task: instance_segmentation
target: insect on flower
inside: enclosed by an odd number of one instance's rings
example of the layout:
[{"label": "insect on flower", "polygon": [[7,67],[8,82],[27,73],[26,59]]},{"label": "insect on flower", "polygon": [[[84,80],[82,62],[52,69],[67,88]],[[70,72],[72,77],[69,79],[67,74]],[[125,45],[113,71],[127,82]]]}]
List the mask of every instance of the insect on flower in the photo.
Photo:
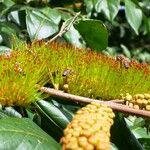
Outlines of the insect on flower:
[{"label": "insect on flower", "polygon": [[127,69],[130,67],[130,60],[126,57],[123,55],[117,55],[116,58],[116,60],[120,62],[122,67],[122,64],[126,70]]},{"label": "insect on flower", "polygon": [[73,72],[71,69],[65,69],[63,72],[62,76],[65,77],[69,75]]},{"label": "insect on flower", "polygon": [[21,68],[19,63],[17,61],[14,66],[14,71],[17,73],[21,73],[22,75],[26,75],[25,74],[22,68]]}]

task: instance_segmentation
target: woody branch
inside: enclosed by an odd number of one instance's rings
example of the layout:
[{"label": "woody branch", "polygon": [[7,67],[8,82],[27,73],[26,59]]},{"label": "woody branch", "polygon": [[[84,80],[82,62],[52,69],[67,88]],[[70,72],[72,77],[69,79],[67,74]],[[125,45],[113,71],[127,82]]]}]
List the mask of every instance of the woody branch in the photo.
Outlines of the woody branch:
[{"label": "woody branch", "polygon": [[[150,113],[149,111],[141,110],[134,109],[122,104],[119,104],[112,101],[114,100],[110,101],[105,101],[93,99],[80,96],[78,96],[71,94],[65,93],[62,91],[50,88],[42,87],[41,90],[43,92],[50,94],[51,97],[56,98],[62,99],[65,100],[74,101],[72,102],[88,103],[94,102],[107,105],[108,106],[114,110],[115,111],[116,111],[128,114],[139,116],[146,117],[150,117]],[[114,101],[116,101],[115,99]]]}]

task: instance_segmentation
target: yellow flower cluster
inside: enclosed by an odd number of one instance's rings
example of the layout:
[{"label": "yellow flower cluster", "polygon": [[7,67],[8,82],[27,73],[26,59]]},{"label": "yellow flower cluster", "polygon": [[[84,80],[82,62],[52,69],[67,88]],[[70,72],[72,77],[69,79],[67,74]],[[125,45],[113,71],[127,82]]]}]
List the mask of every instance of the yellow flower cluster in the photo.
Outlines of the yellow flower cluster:
[{"label": "yellow flower cluster", "polygon": [[97,104],[99,103],[91,103],[79,110],[67,127],[64,131],[64,137],[61,138],[62,148],[64,150],[109,150],[110,148],[110,128],[113,123],[114,114],[112,111],[112,109],[107,107],[108,106]]},{"label": "yellow flower cluster", "polygon": [[133,96],[128,93],[124,96],[123,97],[124,101],[125,100],[126,105],[127,105],[132,108],[139,109],[147,110],[150,111],[150,94],[144,93],[146,94],[137,94]]}]

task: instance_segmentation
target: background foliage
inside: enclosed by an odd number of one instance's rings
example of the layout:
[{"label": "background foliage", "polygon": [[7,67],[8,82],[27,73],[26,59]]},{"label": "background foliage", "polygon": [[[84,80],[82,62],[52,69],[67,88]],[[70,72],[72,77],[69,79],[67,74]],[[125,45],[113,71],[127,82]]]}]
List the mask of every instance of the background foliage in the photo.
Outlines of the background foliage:
[{"label": "background foliage", "polygon": [[[19,0],[0,0],[0,53],[7,52],[16,47],[25,41],[29,43],[35,40],[39,40],[43,39],[47,41],[56,35],[59,31],[64,21],[67,23],[75,16],[76,12],[80,11],[81,13],[74,25],[71,26],[68,32],[61,37],[57,39],[60,42],[67,42],[73,44],[78,47],[89,48],[100,52],[101,50],[104,54],[115,56],[119,54],[123,54],[129,58],[138,60],[141,62],[150,62],[150,4],[149,0],[101,0],[25,0],[27,1]],[[0,149],[12,149],[14,146],[21,150],[22,143],[27,145],[26,149],[45,149],[49,147],[47,146],[53,145],[55,149],[60,149],[60,145],[57,143],[62,135],[63,134],[63,130],[71,119],[76,110],[82,106],[51,99],[48,99],[48,101],[42,100],[35,104],[35,108],[30,108],[26,109],[17,107],[15,108],[11,107],[1,108],[0,113],[1,134],[0,139]],[[112,129],[112,149],[138,149],[150,149],[150,136],[148,135],[145,127],[148,121],[142,118],[132,117],[125,118],[120,114],[118,114],[115,119],[115,123]],[[16,136],[20,142],[16,143],[8,140],[8,144],[4,143],[4,139],[12,139],[11,135],[13,131],[9,131],[16,127],[14,126],[7,126],[7,124],[14,124],[18,123],[18,118],[22,118],[19,123],[21,124],[16,130]],[[32,132],[38,133],[43,139],[43,143],[34,143],[34,136],[31,137]],[[29,133],[24,140],[25,134],[28,130]],[[31,118],[29,119],[24,119],[23,117]],[[49,139],[48,143],[45,139]],[[29,128],[25,125],[28,124]]]}]

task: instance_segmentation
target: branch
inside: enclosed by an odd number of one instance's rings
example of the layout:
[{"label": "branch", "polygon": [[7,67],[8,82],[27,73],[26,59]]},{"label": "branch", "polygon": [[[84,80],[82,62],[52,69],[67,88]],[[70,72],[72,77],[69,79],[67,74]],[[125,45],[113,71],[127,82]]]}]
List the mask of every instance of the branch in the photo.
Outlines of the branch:
[{"label": "branch", "polygon": [[94,102],[102,104],[105,104],[114,110],[117,111],[128,114],[139,116],[145,117],[149,117],[150,119],[150,111],[140,110],[134,109],[122,104],[120,104],[110,101],[105,101],[92,99],[80,96],[78,96],[71,94],[65,93],[62,91],[50,88],[42,87],[41,90],[43,92],[50,94],[51,97],[66,100],[77,102],[88,103]]},{"label": "branch", "polygon": [[[61,26],[60,30],[56,36],[55,36],[47,42],[46,41],[46,45],[54,41],[59,37],[63,37],[61,36],[66,33],[70,28],[74,22],[75,22],[77,18],[80,14],[80,12],[76,13],[76,15],[72,18],[71,22],[70,19],[66,20],[68,21],[63,22],[62,26]],[[70,23],[68,22],[70,21]],[[69,23],[69,24],[68,25],[68,23]]]}]

